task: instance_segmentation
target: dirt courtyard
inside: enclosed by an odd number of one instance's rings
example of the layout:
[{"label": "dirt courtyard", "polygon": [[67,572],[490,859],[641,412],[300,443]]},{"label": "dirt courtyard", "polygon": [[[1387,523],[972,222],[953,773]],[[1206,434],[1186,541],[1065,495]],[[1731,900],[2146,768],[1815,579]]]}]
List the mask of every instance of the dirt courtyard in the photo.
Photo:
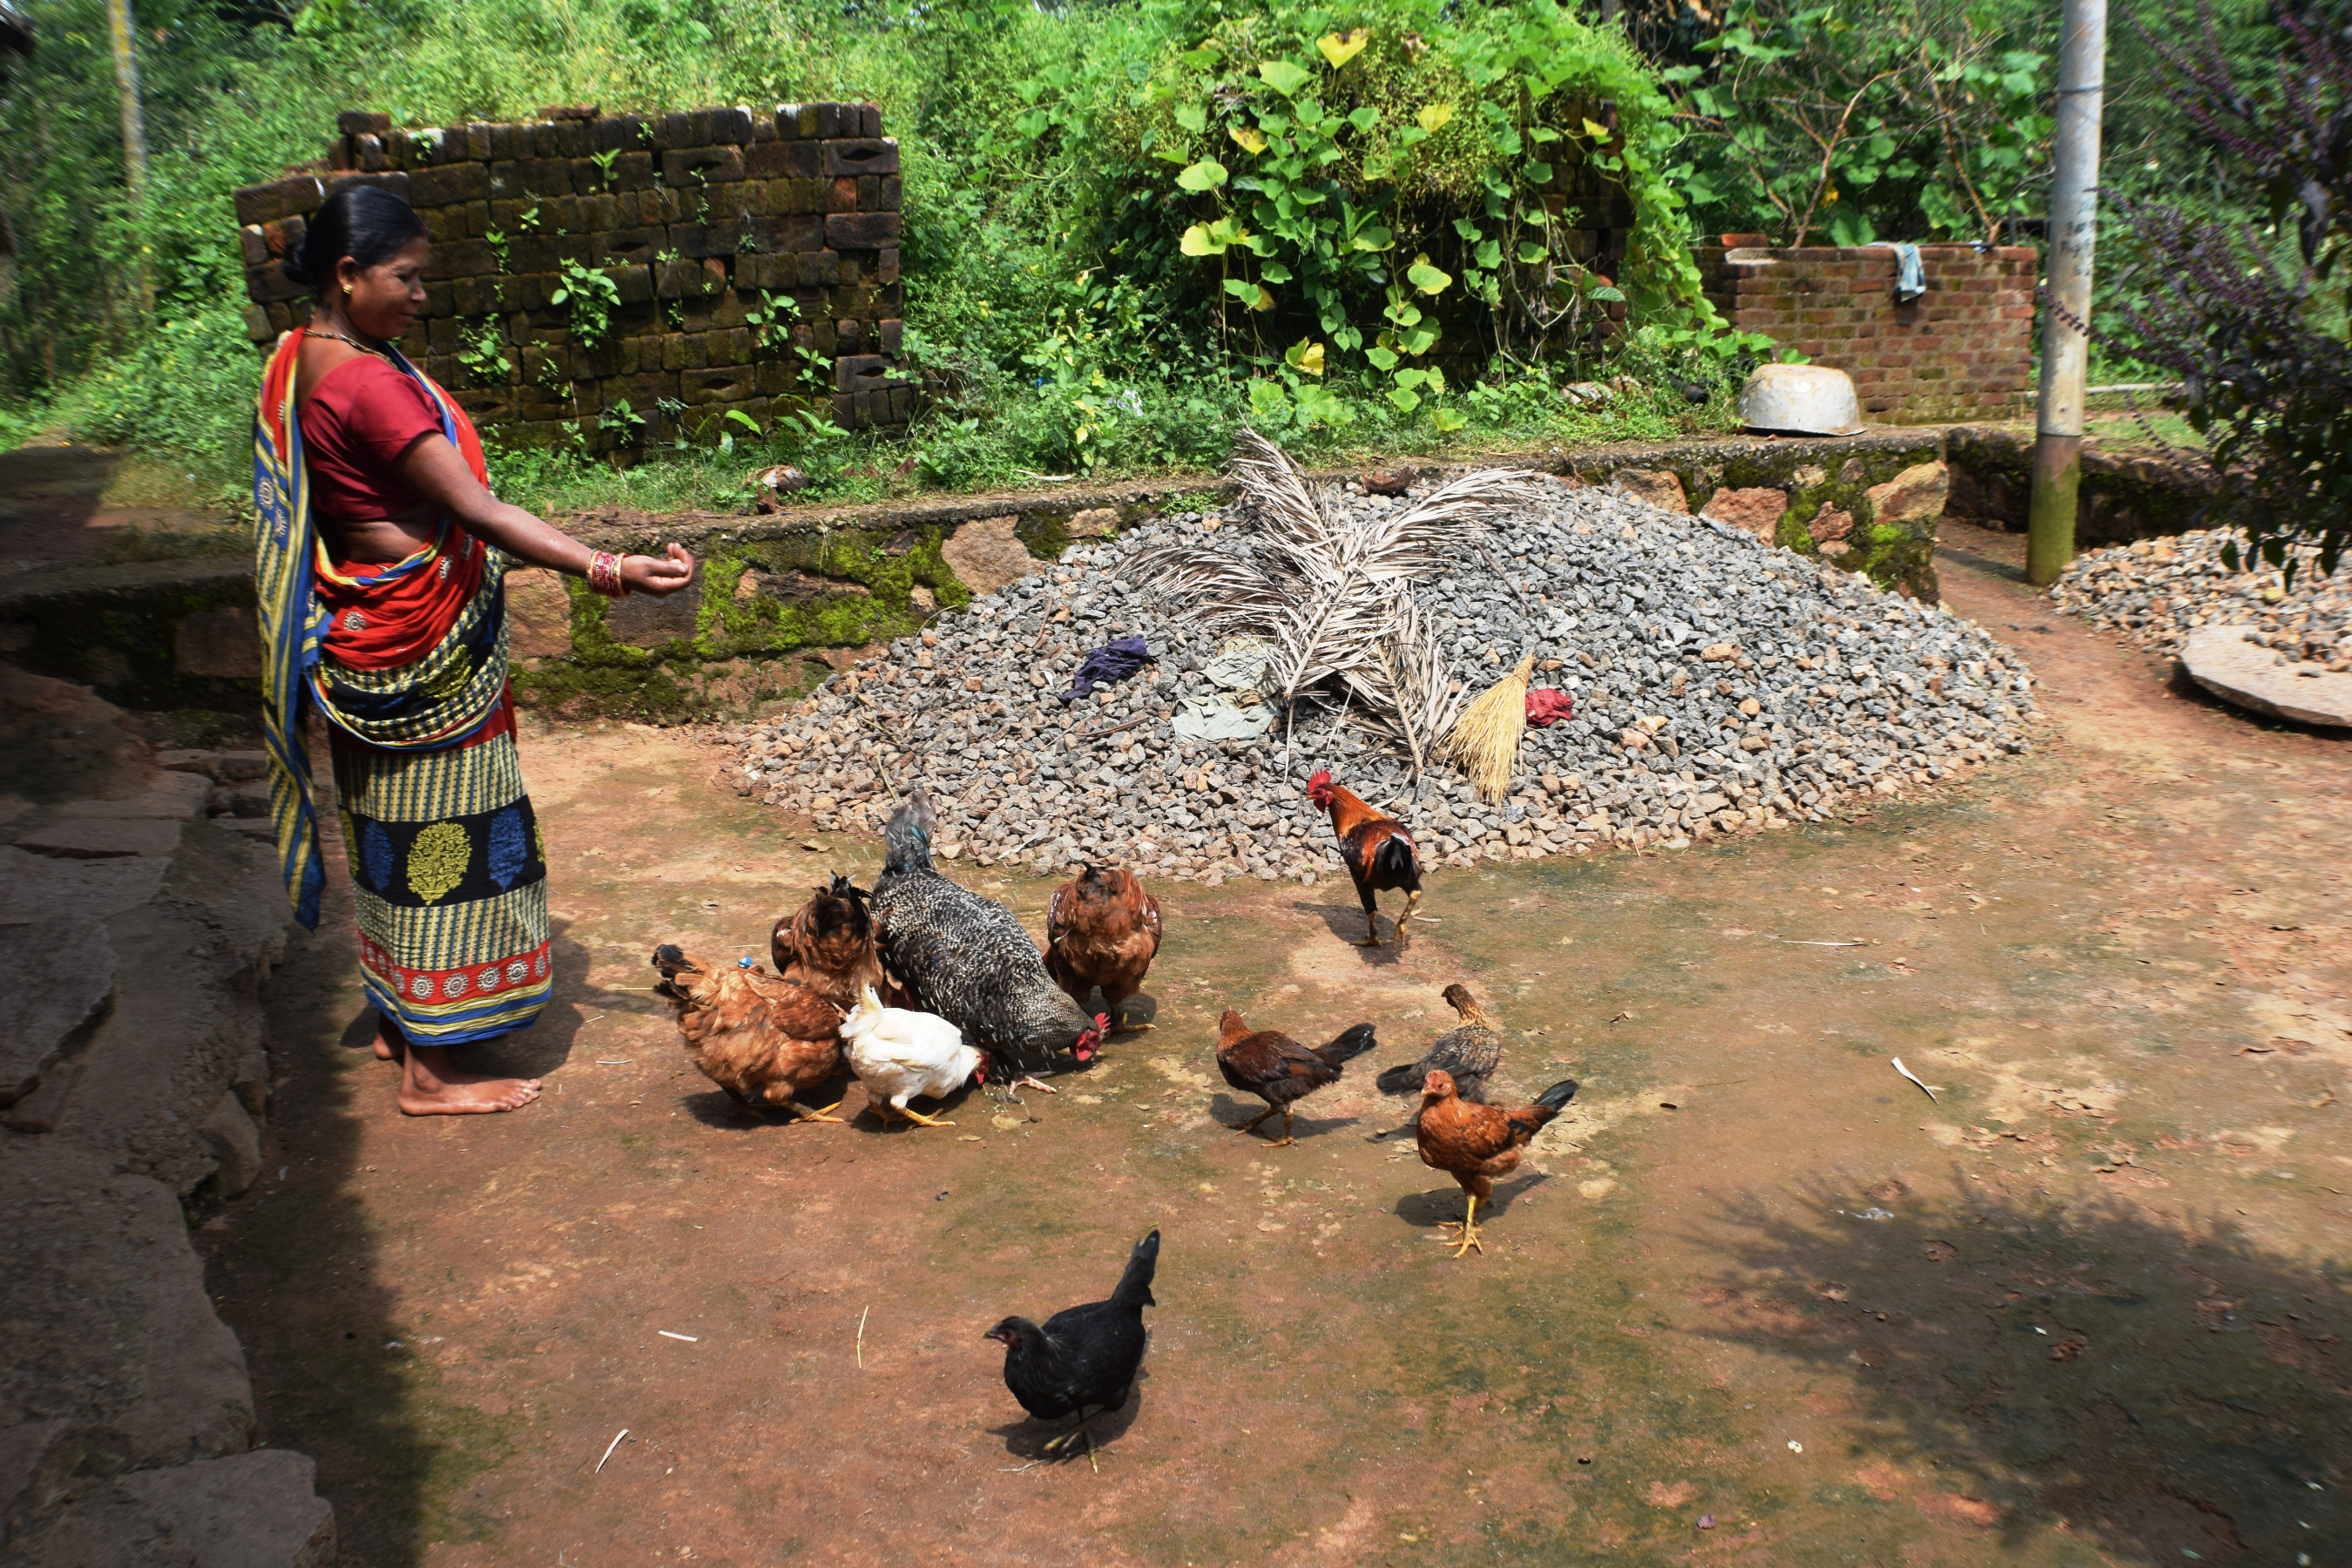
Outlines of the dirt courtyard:
[{"label": "dirt courtyard", "polygon": [[[316,1457],[349,1562],[373,1567],[797,1563],[1416,1564],[1631,1562],[2343,1564],[2352,1535],[2352,1303],[2345,1299],[2352,1165],[2352,743],[2263,725],[2206,702],[2152,659],[2094,637],[2014,583],[2015,540],[1948,527],[1946,596],[2029,656],[2048,716],[2032,753],[1862,821],[1663,853],[1434,873],[1407,954],[1363,952],[1347,882],[1157,886],[1170,931],[1149,985],[1159,1022],[1013,1110],[967,1094],[948,1130],[751,1123],[690,1067],[649,986],[652,946],[765,958],[768,924],[833,868],[872,876],[879,841],[824,837],[711,784],[719,754],[682,731],[530,729],[524,757],[549,843],[562,988],[537,1028],[477,1058],[548,1079],[543,1100],[515,1116],[404,1121],[358,1000],[346,890],[270,988],[279,1131],[262,1182],[199,1233],[222,1314],[247,1347],[266,1439]],[[1455,1262],[1435,1242],[1460,1194],[1384,1131],[1402,1116],[1370,1079],[1433,1038],[1454,979],[1486,997],[1506,1035],[1510,1090],[1575,1075],[1586,1087],[1481,1218],[1486,1252]],[[1097,1462],[1045,1463],[982,1329],[1107,1294],[1137,1236],[1164,1232],[1148,1370]],[[1251,1113],[1215,1077],[1214,1019],[1225,1005],[1304,1037],[1372,1020],[1383,1047],[1304,1108],[1293,1148],[1222,1129]],[[1048,882],[960,868],[1040,929]]]}]

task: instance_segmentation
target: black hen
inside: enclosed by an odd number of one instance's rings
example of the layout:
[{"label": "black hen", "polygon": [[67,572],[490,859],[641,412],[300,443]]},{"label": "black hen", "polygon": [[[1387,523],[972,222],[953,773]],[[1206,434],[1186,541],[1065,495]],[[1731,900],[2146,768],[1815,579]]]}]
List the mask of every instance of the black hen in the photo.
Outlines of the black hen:
[{"label": "black hen", "polygon": [[[1445,1071],[1454,1079],[1459,1099],[1483,1104],[1485,1081],[1499,1066],[1504,1043],[1471,992],[1458,982],[1446,987],[1442,996],[1459,1015],[1461,1024],[1437,1039],[1418,1061],[1383,1070],[1375,1080],[1381,1093],[1391,1096],[1420,1095],[1429,1071]],[[1401,1127],[1374,1136],[1375,1140],[1414,1129],[1420,1117],[1417,1109],[1413,1117]]]},{"label": "black hen", "polygon": [[1107,1018],[1090,1018],[1054,982],[1036,946],[1010,910],[953,883],[932,868],[929,848],[935,820],[926,794],[919,786],[886,826],[886,865],[870,897],[877,943],[884,963],[908,993],[912,1009],[942,1016],[961,1029],[970,1042],[1021,1073],[1049,1065],[1055,1054],[1069,1050],[1081,1064],[1090,1060],[1102,1037]]},{"label": "black hen", "polygon": [[1109,1299],[1069,1308],[1054,1314],[1043,1326],[1018,1315],[1003,1319],[983,1335],[1006,1346],[1003,1377],[1007,1387],[1030,1415],[1043,1420],[1076,1414],[1080,1424],[1046,1444],[1046,1453],[1057,1452],[1087,1429],[1093,1420],[1123,1407],[1148,1346],[1141,1309],[1157,1303],[1150,1290],[1160,1244],[1157,1228],[1136,1244],[1121,1279]]}]

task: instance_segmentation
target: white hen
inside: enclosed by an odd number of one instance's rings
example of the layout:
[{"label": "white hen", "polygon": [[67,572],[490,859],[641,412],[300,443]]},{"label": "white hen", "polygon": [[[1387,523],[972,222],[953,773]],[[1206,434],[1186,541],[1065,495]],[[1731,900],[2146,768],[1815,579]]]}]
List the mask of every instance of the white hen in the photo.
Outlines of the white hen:
[{"label": "white hen", "polygon": [[965,1043],[957,1026],[936,1015],[883,1006],[870,983],[864,987],[858,1005],[839,1026],[844,1049],[851,1067],[867,1090],[870,1105],[887,1121],[891,1111],[918,1125],[949,1126],[954,1123],[908,1110],[907,1101],[919,1096],[943,1100],[969,1081],[986,1061],[984,1054]]}]

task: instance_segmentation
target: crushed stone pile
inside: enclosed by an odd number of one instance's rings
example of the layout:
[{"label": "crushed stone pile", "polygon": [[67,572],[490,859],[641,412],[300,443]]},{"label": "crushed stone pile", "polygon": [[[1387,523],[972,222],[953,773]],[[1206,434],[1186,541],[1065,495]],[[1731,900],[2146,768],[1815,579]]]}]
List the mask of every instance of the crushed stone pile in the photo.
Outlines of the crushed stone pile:
[{"label": "crushed stone pile", "polygon": [[[1454,864],[1665,843],[1829,817],[1862,795],[1891,795],[2027,746],[2032,675],[2020,657],[1972,625],[1707,519],[1663,511],[1612,491],[1547,482],[1541,502],[1465,540],[1454,567],[1415,588],[1462,679],[1481,689],[1532,651],[1538,684],[1570,693],[1574,717],[1526,735],[1510,795],[1489,805],[1454,771],[1433,768],[1414,786],[1410,764],[1331,704],[1302,703],[1288,720],[1260,703],[1251,679],[1264,651],[1211,637],[1165,596],[1131,585],[1146,547],[1240,525],[1213,514],[1183,514],[1097,545],[1073,545],[1055,566],[985,597],[826,683],[785,717],[725,730],[739,792],[813,816],[819,828],[871,831],[919,782],[939,808],[940,858],[1055,875],[1083,858],[1177,879],[1328,875],[1339,868],[1327,819],[1307,804],[1303,785],[1317,767],[1412,825],[1426,862]],[[1139,674],[1067,704],[1057,700],[1088,651],[1135,636],[1155,657]],[[1354,508],[1409,505],[1348,487],[1340,503]]]},{"label": "crushed stone pile", "polygon": [[2255,628],[2249,640],[2294,658],[2319,663],[2336,672],[2352,670],[2352,567],[2324,577],[2316,568],[2316,550],[2300,550],[2292,587],[2284,571],[2254,561],[2252,570],[2231,570],[2221,558],[2222,548],[2234,535],[2229,530],[2207,530],[2091,551],[2076,557],[2050,592],[2058,607],[2154,651],[2176,655],[2191,630],[2207,626],[2244,625]]}]

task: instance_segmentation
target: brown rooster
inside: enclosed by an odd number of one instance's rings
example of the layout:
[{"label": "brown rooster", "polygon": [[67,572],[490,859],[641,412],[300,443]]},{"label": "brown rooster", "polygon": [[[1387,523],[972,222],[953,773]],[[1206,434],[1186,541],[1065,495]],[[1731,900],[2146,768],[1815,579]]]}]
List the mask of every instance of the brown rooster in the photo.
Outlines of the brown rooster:
[{"label": "brown rooster", "polygon": [[697,1067],[745,1112],[782,1108],[802,1121],[838,1121],[830,1106],[815,1111],[798,1102],[797,1096],[839,1073],[841,1011],[811,985],[731,965],[711,966],[694,959],[671,943],[656,947],[651,962],[664,978],[654,990],[672,1003],[686,1047]]},{"label": "brown rooster", "polygon": [[1328,770],[1318,770],[1308,781],[1307,795],[1314,806],[1328,814],[1341,853],[1367,916],[1368,934],[1359,945],[1375,947],[1381,945],[1377,925],[1376,892],[1385,889],[1403,889],[1407,894],[1404,910],[1395,921],[1396,944],[1402,951],[1419,891],[1422,870],[1415,844],[1404,824],[1372,808],[1349,790],[1334,784]]},{"label": "brown rooster", "polygon": [[1085,863],[1082,875],[1056,889],[1049,904],[1045,966],[1057,985],[1084,1009],[1094,987],[1100,986],[1110,1018],[1119,1032],[1139,1032],[1152,1028],[1150,1024],[1131,1025],[1124,1021],[1123,1004],[1137,994],[1163,939],[1160,908],[1130,871],[1118,867],[1099,868]]},{"label": "brown rooster", "polygon": [[1374,1026],[1369,1023],[1357,1025],[1323,1047],[1309,1048],[1276,1030],[1252,1032],[1237,1012],[1229,1008],[1221,1016],[1217,1061],[1225,1081],[1235,1089],[1265,1099],[1268,1109],[1248,1122],[1234,1129],[1249,1133],[1278,1110],[1284,1118],[1284,1136],[1268,1146],[1278,1147],[1292,1144],[1293,1106],[1297,1100],[1339,1079],[1345,1062],[1376,1047]]},{"label": "brown rooster", "polygon": [[1476,1201],[1492,1195],[1494,1181],[1515,1171],[1530,1139],[1569,1103],[1580,1087],[1575,1080],[1562,1080],[1541,1092],[1531,1105],[1510,1109],[1484,1105],[1460,1099],[1452,1075],[1439,1069],[1427,1074],[1416,1133],[1423,1163],[1452,1174],[1465,1193],[1465,1213],[1460,1243],[1453,1255],[1458,1258],[1475,1247],[1483,1253],[1474,1224]]},{"label": "brown rooster", "polygon": [[865,986],[871,984],[888,1001],[889,992],[877,949],[872,919],[866,906],[867,893],[838,873],[798,910],[776,922],[771,939],[772,962],[780,976],[809,985],[845,1014],[856,1007]]}]

